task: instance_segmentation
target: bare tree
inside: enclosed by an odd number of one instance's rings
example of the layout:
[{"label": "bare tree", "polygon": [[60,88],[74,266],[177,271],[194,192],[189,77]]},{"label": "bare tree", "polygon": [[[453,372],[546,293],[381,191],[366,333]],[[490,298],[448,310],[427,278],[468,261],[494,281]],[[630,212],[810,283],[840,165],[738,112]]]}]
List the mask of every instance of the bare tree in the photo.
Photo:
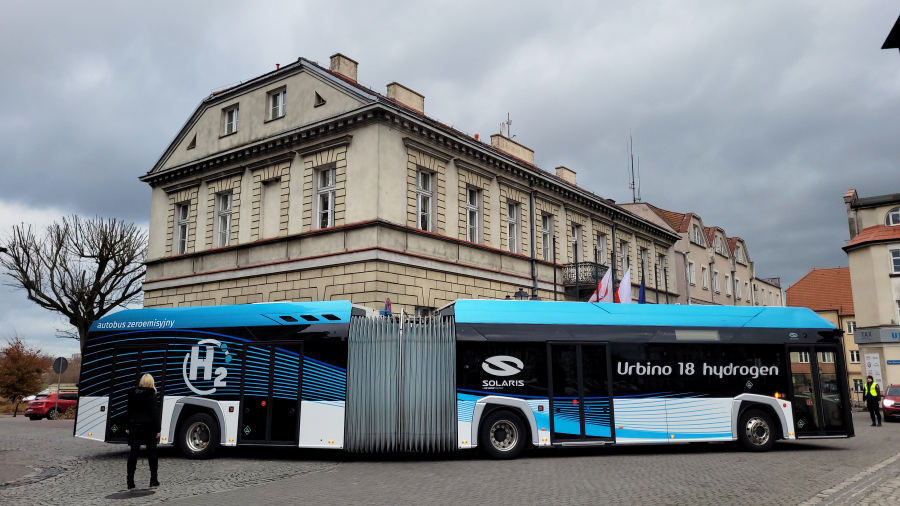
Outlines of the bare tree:
[{"label": "bare tree", "polygon": [[83,352],[86,335],[92,323],[117,307],[123,307],[141,298],[141,281],[145,272],[147,233],[133,224],[113,219],[84,219],[73,215],[47,226],[43,235],[38,236],[31,225],[14,226],[11,235],[2,245],[7,251],[0,251],[0,262],[14,282],[6,284],[26,290],[27,298],[44,308],[59,313],[75,328],[64,331],[68,337],[78,338]]}]

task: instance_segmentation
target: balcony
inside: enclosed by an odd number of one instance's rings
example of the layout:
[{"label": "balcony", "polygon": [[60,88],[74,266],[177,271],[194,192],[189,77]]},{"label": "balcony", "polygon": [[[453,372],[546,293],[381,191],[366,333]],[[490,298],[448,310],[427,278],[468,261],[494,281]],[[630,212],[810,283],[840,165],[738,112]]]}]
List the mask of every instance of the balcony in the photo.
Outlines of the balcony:
[{"label": "balcony", "polygon": [[564,285],[567,296],[574,297],[579,300],[590,296],[610,267],[593,262],[579,262],[574,263],[566,264],[563,268],[562,284]]}]

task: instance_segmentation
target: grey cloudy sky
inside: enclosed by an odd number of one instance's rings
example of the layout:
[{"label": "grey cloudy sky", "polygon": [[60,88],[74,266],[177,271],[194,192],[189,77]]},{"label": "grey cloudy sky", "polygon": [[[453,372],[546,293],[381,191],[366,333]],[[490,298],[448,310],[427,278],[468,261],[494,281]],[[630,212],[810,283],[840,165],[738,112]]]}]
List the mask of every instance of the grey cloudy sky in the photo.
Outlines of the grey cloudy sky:
[{"label": "grey cloudy sky", "polygon": [[[841,247],[848,238],[842,195],[851,187],[868,196],[900,191],[898,120],[900,116],[900,53],[879,49],[900,12],[900,5],[884,1],[810,2],[761,1],[757,2],[684,1],[588,2],[236,2],[219,0],[214,2],[5,2],[0,27],[0,236],[17,222],[42,224],[68,213],[114,217],[147,224],[150,190],[136,178],[150,169],[202,98],[213,90],[257,76],[301,56],[327,64],[329,55],[339,51],[359,62],[359,81],[379,91],[395,80],[426,96],[426,113],[471,134],[490,135],[510,113],[516,140],[536,150],[536,163],[548,171],[561,164],[577,171],[579,185],[618,202],[631,201],[627,171],[629,130],[640,162],[643,200],[669,210],[698,213],[705,223],[745,239],[759,276],[781,277],[786,287],[812,269],[848,265]],[[65,355],[77,349],[75,342],[54,339],[52,330],[65,324],[4,285],[0,289],[0,339],[16,333],[52,352]]]}]

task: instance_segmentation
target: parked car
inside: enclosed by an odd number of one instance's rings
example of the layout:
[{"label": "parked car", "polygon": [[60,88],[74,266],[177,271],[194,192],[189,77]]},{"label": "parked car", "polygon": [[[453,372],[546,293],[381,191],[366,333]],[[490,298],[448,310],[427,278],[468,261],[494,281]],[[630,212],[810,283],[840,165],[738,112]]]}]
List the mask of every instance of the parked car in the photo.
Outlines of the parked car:
[{"label": "parked car", "polygon": [[887,420],[894,417],[900,417],[900,385],[891,385],[884,391],[882,403],[884,419]]},{"label": "parked car", "polygon": [[57,419],[59,415],[64,413],[70,409],[76,407],[78,402],[78,393],[58,393],[38,394],[35,399],[29,402],[23,414],[33,420],[38,420],[45,417],[49,419]]}]

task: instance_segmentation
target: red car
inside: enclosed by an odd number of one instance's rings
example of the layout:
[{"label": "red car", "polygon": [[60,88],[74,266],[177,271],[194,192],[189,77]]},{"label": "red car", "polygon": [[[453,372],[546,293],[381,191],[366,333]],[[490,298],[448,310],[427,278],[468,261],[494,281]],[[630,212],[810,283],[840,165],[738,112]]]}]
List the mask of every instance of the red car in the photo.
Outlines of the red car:
[{"label": "red car", "polygon": [[56,419],[61,414],[77,406],[78,400],[78,393],[66,393],[64,392],[59,394],[55,393],[37,395],[34,400],[30,401],[25,410],[24,415],[33,420],[38,420],[45,417],[49,419]]},{"label": "red car", "polygon": [[883,393],[882,403],[884,419],[886,420],[891,417],[900,417],[900,385],[890,385]]}]

